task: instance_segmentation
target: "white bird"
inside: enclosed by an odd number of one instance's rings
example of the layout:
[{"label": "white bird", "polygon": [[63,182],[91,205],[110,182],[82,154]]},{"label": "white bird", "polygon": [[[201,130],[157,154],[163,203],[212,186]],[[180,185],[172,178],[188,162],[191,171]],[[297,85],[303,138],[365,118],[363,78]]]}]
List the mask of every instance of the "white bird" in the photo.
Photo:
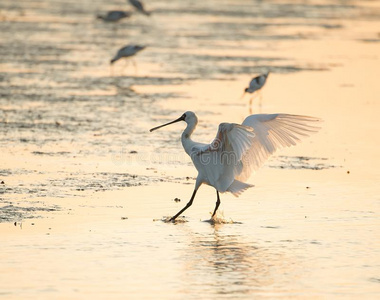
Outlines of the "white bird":
[{"label": "white bird", "polygon": [[122,58],[126,58],[130,57],[134,55],[138,52],[146,48],[146,46],[134,45],[128,45],[118,50],[117,54],[111,59],[110,63],[112,64],[118,60]]},{"label": "white bird", "polygon": [[198,172],[194,190],[190,200],[185,207],[169,220],[173,221],[192,205],[198,188],[204,183],[214,187],[217,193],[217,202],[212,216],[213,218],[220,204],[219,192],[229,192],[236,196],[238,196],[247,189],[253,186],[244,182],[249,178],[253,171],[257,170],[277,149],[294,145],[302,138],[320,129],[316,124],[321,120],[313,117],[285,114],[256,114],[248,116],[241,125],[233,123],[220,123],[215,139],[209,144],[199,143],[192,140],[191,135],[194,131],[199,120],[194,112],[187,111],[179,118],[173,121],[151,129],[151,132],[162,127],[184,120],[188,124],[181,136],[183,148],[191,158]]},{"label": "white bird", "polygon": [[105,15],[98,15],[97,18],[107,22],[116,22],[124,18],[130,17],[131,14],[129,12],[119,11],[110,11]]},{"label": "white bird", "polygon": [[150,14],[150,12],[147,12],[144,8],[144,6],[142,2],[138,0],[129,0],[130,4],[134,7],[140,12],[146,15],[147,16],[151,15]]}]

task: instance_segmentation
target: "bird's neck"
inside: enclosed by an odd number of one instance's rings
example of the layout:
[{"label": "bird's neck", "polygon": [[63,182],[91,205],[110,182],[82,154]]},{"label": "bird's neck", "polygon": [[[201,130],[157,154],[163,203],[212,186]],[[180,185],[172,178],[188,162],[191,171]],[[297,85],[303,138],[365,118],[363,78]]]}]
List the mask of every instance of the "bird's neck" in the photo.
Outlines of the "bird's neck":
[{"label": "bird's neck", "polygon": [[196,127],[196,124],[193,124],[189,123],[185,129],[182,134],[182,139],[190,139],[191,134],[193,133]]},{"label": "bird's neck", "polygon": [[196,124],[187,124],[187,126],[183,132],[181,137],[181,141],[184,148],[186,152],[192,148],[192,144],[194,143],[191,139],[191,135],[194,131],[196,127]]}]

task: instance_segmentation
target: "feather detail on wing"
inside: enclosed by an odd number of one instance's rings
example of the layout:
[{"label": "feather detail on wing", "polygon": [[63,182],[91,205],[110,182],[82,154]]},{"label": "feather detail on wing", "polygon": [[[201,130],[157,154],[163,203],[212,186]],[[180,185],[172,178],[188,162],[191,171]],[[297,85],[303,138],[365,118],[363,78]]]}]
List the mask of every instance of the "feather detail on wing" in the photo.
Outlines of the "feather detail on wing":
[{"label": "feather detail on wing", "polygon": [[251,187],[253,187],[253,185],[241,182],[242,181],[234,180],[230,186],[229,186],[227,191],[232,193],[235,197],[237,197],[247,189]]},{"label": "feather detail on wing", "polygon": [[233,152],[235,156],[236,161],[240,161],[242,158],[244,153],[251,147],[253,139],[255,135],[252,128],[237,124],[229,123],[221,123],[216,137],[210,146],[217,148],[218,151],[222,151]]},{"label": "feather detail on wing", "polygon": [[[207,145],[197,145],[192,148],[193,161],[208,166],[202,168],[205,177],[210,185],[214,186],[218,191],[223,192],[227,191],[230,186],[234,181],[236,176],[241,173],[242,169],[241,161],[244,155],[252,146],[255,136],[253,128],[242,125],[230,123],[221,123],[216,136],[212,143]],[[237,195],[239,189],[234,188],[231,192]],[[244,191],[247,187],[245,185],[241,187]]]},{"label": "feather detail on wing", "polygon": [[242,158],[242,166],[240,174],[235,178],[240,181],[244,181],[248,179],[252,172],[256,170],[278,149],[294,145],[303,138],[308,136],[313,133],[318,131],[321,128],[315,125],[322,120],[312,117],[284,114],[256,114],[247,117],[243,122],[242,125],[252,127],[254,132],[255,137],[251,143],[248,151],[244,151],[244,154]]}]

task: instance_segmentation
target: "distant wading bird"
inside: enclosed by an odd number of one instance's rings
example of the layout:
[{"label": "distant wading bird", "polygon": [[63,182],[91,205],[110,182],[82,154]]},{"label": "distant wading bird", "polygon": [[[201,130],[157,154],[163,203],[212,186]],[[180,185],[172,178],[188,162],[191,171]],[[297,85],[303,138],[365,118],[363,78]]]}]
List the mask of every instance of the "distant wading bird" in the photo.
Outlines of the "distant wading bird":
[{"label": "distant wading bird", "polygon": [[131,14],[129,12],[119,11],[110,11],[105,15],[98,15],[97,18],[107,22],[116,22],[124,18],[130,17]]},{"label": "distant wading bird", "polygon": [[[265,74],[262,74],[252,79],[249,84],[249,87],[245,89],[243,95],[242,94],[241,99],[245,94],[246,93],[254,94],[257,91],[261,90],[261,89],[265,84],[267,79],[270,72],[269,71]],[[253,99],[253,96],[252,96],[249,103],[250,111],[252,114],[251,107]]]},{"label": "distant wading bird", "polygon": [[[128,45],[118,50],[117,54],[111,59],[110,63],[111,65],[121,58],[128,58],[133,56],[140,51],[146,48],[146,46],[134,45]],[[136,69],[136,65],[134,61],[132,59],[132,62]]]},{"label": "distant wading bird", "polygon": [[141,13],[147,16],[151,15],[150,14],[150,12],[146,11],[144,8],[144,6],[142,2],[138,0],[129,0],[129,3],[136,9]]},{"label": "distant wading bird", "polygon": [[241,125],[232,123],[220,123],[216,137],[211,144],[206,144],[195,142],[191,139],[191,135],[194,131],[198,122],[197,116],[192,111],[187,111],[180,118],[160,126],[150,129],[151,132],[162,127],[184,120],[188,124],[181,136],[181,141],[185,151],[191,158],[198,172],[194,190],[189,203],[169,220],[173,221],[192,205],[198,188],[204,183],[215,188],[217,195],[217,202],[212,216],[213,218],[220,204],[219,192],[229,192],[237,197],[244,191],[253,186],[244,182],[249,178],[253,171],[257,170],[277,149],[294,145],[304,137],[318,131],[319,127],[315,125],[321,120],[313,117],[285,114],[256,114],[248,116]]}]

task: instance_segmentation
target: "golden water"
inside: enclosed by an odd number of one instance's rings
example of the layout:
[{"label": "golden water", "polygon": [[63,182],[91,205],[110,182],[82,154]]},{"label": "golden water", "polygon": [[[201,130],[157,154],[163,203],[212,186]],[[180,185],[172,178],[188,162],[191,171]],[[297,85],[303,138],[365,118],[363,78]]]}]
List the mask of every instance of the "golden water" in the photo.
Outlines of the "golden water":
[{"label": "golden water", "polygon": [[[0,148],[0,229],[0,299],[251,299],[272,298],[295,299],[378,299],[380,295],[380,212],[379,93],[380,62],[379,52],[380,5],[375,1],[216,1],[146,1],[147,9],[153,11],[150,18],[137,14],[116,24],[102,23],[94,17],[110,9],[131,9],[122,1],[4,1],[0,5],[0,36],[2,41],[0,63]],[[281,112],[315,116],[324,119],[321,131],[296,147],[280,151],[248,181],[256,186],[237,198],[227,194],[221,194],[220,225],[207,222],[215,205],[216,194],[213,188],[202,185],[192,206],[178,224],[161,222],[182,208],[191,196],[196,172],[181,146],[179,138],[185,124],[178,124],[150,133],[150,128],[179,117],[186,110],[197,112],[199,123],[193,139],[205,142],[212,140],[220,122],[241,122],[249,113],[249,96],[238,100],[251,77],[268,70],[272,72],[261,94],[253,103],[253,112]],[[149,45],[135,59],[137,67],[119,62],[110,70],[109,60],[119,48],[129,42]]]}]

